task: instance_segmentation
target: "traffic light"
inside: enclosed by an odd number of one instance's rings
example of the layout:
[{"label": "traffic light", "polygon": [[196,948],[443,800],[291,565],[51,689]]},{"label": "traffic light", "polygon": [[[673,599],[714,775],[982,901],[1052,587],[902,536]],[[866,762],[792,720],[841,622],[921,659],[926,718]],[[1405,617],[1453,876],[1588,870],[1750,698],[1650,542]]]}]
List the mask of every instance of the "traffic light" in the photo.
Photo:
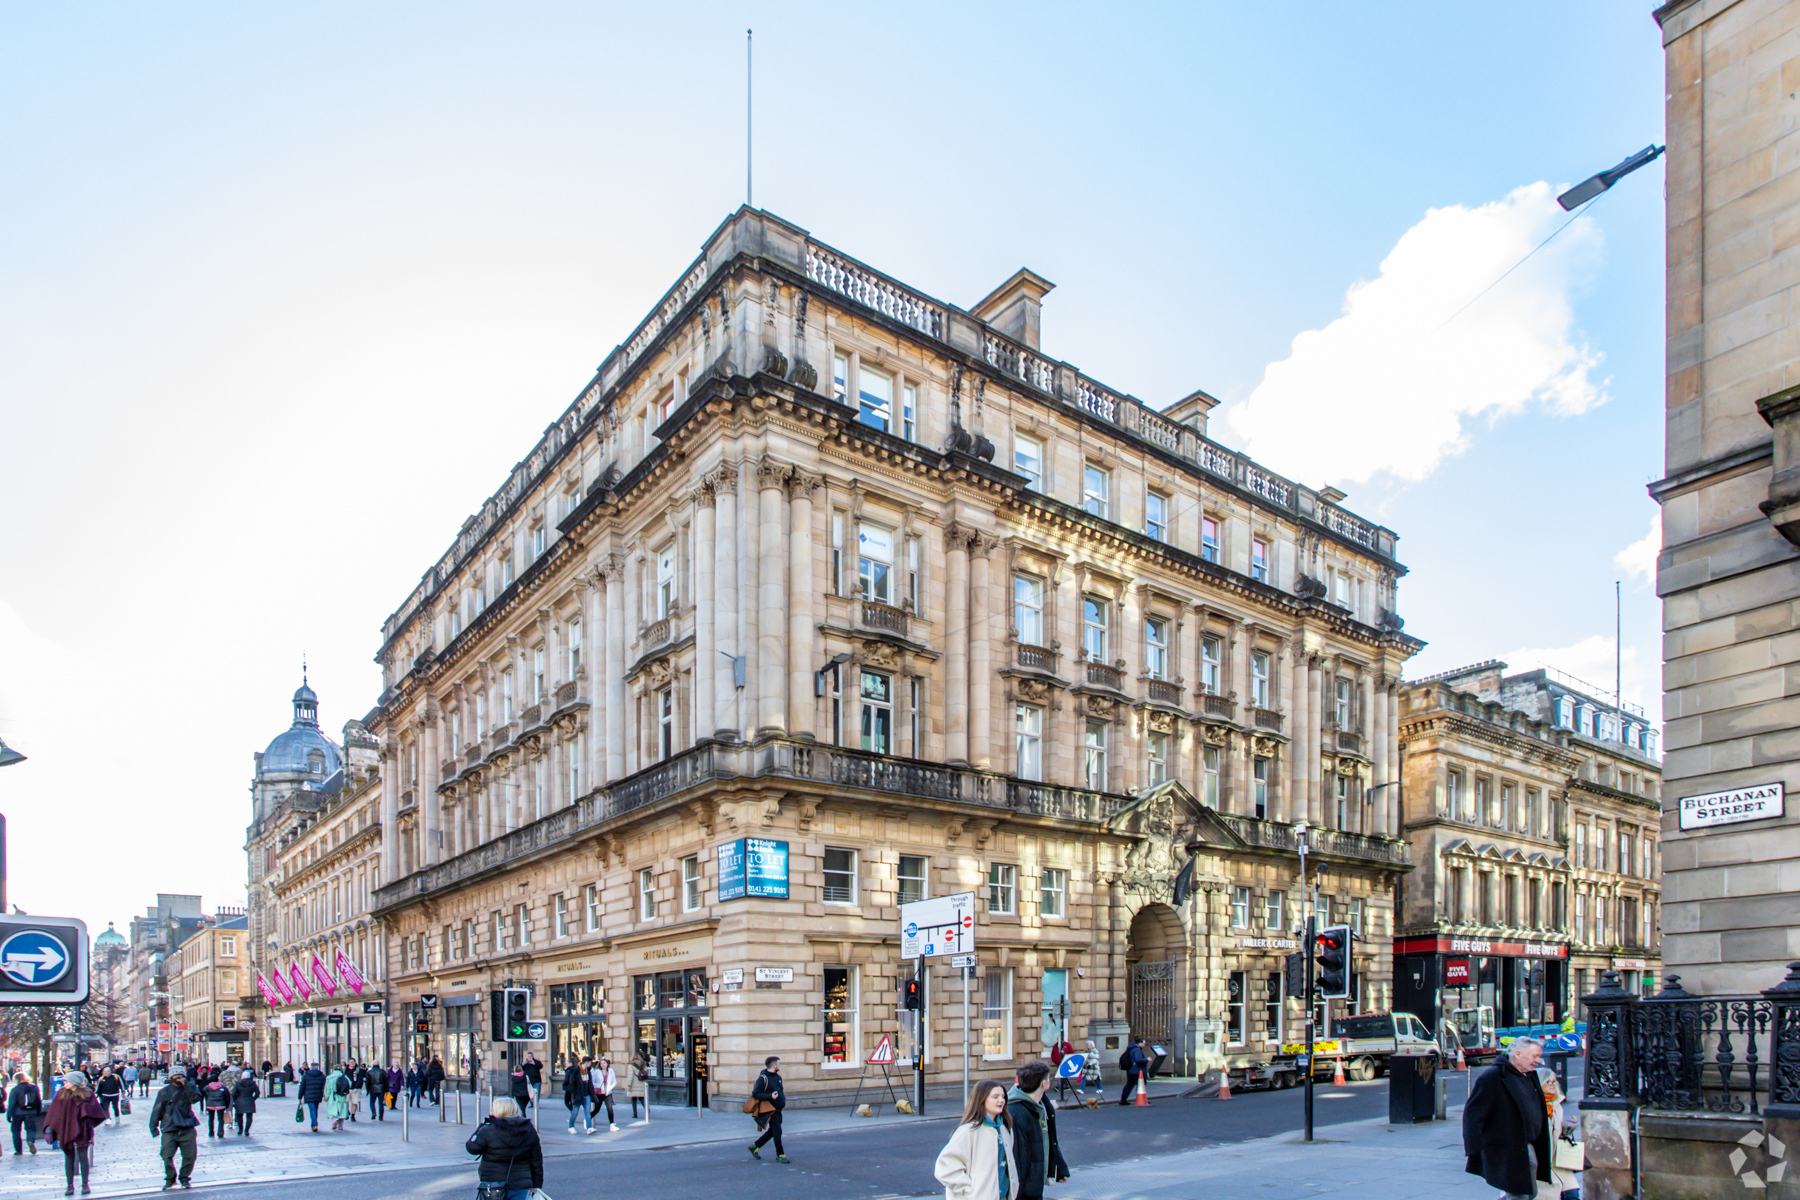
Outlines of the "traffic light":
[{"label": "traffic light", "polygon": [[922,1002],[921,983],[916,977],[903,981],[904,1009],[916,1011],[922,1009]]},{"label": "traffic light", "polygon": [[504,992],[505,1022],[507,1040],[512,1041],[526,1040],[527,1032],[526,1026],[530,1018],[529,1009],[529,990],[522,988],[506,988]]},{"label": "traffic light", "polygon": [[1346,924],[1324,928],[1315,936],[1317,997],[1321,999],[1348,998],[1352,995],[1351,980],[1352,932]]},{"label": "traffic light", "polygon": [[1305,954],[1299,950],[1286,955],[1284,962],[1284,977],[1285,992],[1287,996],[1304,1000],[1306,988],[1305,977]]}]

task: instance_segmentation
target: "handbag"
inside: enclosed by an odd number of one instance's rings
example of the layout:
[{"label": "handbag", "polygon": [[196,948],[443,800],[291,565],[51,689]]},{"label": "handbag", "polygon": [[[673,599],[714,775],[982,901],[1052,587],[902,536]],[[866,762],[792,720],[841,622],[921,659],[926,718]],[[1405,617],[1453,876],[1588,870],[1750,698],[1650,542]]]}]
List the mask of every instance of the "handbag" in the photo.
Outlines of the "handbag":
[{"label": "handbag", "polygon": [[123,1097],[120,1102],[122,1115],[132,1115],[132,1107],[129,1097]]},{"label": "handbag", "polygon": [[305,1119],[305,1106],[303,1101],[296,1105],[295,1123],[303,1123]]},{"label": "handbag", "polygon": [[744,1101],[741,1107],[741,1111],[746,1114],[760,1117],[765,1114],[774,1111],[773,1103],[765,1099],[752,1098]]},{"label": "handbag", "polygon": [[1579,1172],[1583,1170],[1585,1165],[1583,1147],[1560,1136],[1553,1140],[1552,1147],[1553,1166],[1558,1169]]}]

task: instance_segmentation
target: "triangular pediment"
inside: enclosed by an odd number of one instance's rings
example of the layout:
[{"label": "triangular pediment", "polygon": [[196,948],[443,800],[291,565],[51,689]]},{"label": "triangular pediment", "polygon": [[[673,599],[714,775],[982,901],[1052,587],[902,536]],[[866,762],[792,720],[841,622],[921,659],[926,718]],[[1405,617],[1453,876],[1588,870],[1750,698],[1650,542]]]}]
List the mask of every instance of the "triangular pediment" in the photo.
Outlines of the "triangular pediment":
[{"label": "triangular pediment", "polygon": [[1234,831],[1228,818],[1203,802],[1178,780],[1170,780],[1139,793],[1113,817],[1113,827],[1118,831],[1172,836],[1179,834],[1182,844],[1228,851],[1251,848],[1251,843]]}]

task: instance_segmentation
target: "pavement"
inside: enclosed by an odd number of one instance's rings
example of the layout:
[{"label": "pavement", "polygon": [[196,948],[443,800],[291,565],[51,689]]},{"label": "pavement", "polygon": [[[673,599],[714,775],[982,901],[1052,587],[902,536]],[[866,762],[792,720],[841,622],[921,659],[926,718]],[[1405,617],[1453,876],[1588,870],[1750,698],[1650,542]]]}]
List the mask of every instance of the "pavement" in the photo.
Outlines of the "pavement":
[{"label": "pavement", "polygon": [[[1493,1195],[1478,1179],[1463,1174],[1458,1121],[1463,1077],[1453,1075],[1450,1122],[1394,1128],[1386,1124],[1386,1080],[1318,1089],[1318,1140],[1308,1145],[1299,1139],[1300,1091],[1240,1093],[1233,1099],[1177,1098],[1193,1081],[1156,1081],[1149,1109],[1116,1106],[1064,1114],[1058,1128],[1075,1176],[1046,1194],[1053,1200],[1169,1200],[1343,1196],[1386,1200]],[[616,1200],[621,1179],[634,1191],[666,1197],[730,1197],[734,1200],[793,1200],[796,1195],[862,1196],[870,1200],[942,1194],[929,1172],[957,1112],[935,1103],[928,1116],[853,1117],[845,1108],[789,1110],[784,1131],[792,1167],[749,1158],[750,1120],[738,1113],[657,1108],[650,1121],[622,1122],[620,1131],[570,1136],[561,1104],[553,1099],[544,1112],[545,1189],[558,1200]],[[264,1099],[251,1137],[210,1139],[201,1131],[195,1185],[219,1200],[256,1200],[269,1182],[282,1185],[282,1200],[343,1200],[345,1177],[368,1177],[350,1185],[355,1193],[466,1200],[475,1174],[461,1144],[474,1127],[475,1097],[464,1097],[464,1122],[438,1121],[438,1109],[414,1108],[404,1141],[395,1111],[386,1122],[346,1124],[344,1132],[314,1134],[294,1120],[290,1101]],[[135,1116],[98,1131],[93,1181],[96,1198],[160,1192],[161,1164],[147,1128],[148,1100],[137,1100]],[[63,1156],[42,1146],[36,1158],[7,1156],[0,1174],[0,1195],[60,1196]]]}]

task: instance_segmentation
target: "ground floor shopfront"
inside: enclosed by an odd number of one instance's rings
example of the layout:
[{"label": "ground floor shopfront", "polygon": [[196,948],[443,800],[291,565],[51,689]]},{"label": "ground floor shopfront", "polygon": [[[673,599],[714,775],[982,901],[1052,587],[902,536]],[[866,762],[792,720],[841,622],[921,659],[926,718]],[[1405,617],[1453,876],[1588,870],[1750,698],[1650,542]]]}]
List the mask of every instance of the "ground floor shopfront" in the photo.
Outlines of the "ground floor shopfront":
[{"label": "ground floor shopfront", "polygon": [[326,1072],[347,1061],[390,1064],[399,1045],[391,1038],[384,1000],[353,1000],[284,1007],[273,1011],[268,1018],[269,1044],[274,1052],[269,1060],[278,1066],[290,1062],[297,1068],[317,1062]]},{"label": "ground floor shopfront", "polygon": [[1562,1023],[1569,1013],[1572,996],[1568,944],[1428,934],[1397,937],[1394,944],[1396,1009],[1412,1013],[1434,1030],[1459,1010],[1490,1008],[1496,1028]]},{"label": "ground floor shopfront", "polygon": [[[1302,1021],[1298,1002],[1282,993],[1268,1003],[1308,907],[1291,826],[1218,813],[1172,782],[1087,825],[1007,810],[987,814],[787,795],[678,805],[613,834],[561,846],[520,830],[520,854],[475,852],[470,867],[433,868],[432,891],[402,880],[379,915],[391,933],[386,974],[409,1056],[438,1056],[453,1084],[489,1091],[527,1051],[557,1069],[571,1056],[609,1055],[625,1084],[636,1057],[653,1101],[676,1105],[745,1097],[766,1056],[779,1054],[795,1102],[835,1102],[882,1083],[884,1058],[903,1087],[922,1053],[928,1089],[957,1091],[963,1077],[1004,1076],[1064,1040],[1094,1055],[1109,1078],[1133,1033],[1165,1048],[1169,1073],[1194,1074],[1263,1056]],[[1358,928],[1358,998],[1331,1013],[1389,1004],[1393,879],[1409,866],[1404,842],[1334,832],[1314,844],[1311,861],[1331,864],[1318,895],[1319,917]],[[966,978],[942,956],[928,960],[923,1011],[905,1008],[902,989],[914,966],[901,956],[901,903],[963,893],[974,895],[974,967]],[[531,1018],[548,1026],[542,1043],[494,1042],[493,993],[512,985],[531,991]],[[1179,896],[1174,881],[1191,856],[1197,860]]]},{"label": "ground floor shopfront", "polygon": [[1605,972],[1609,970],[1617,971],[1622,989],[1649,998],[1659,990],[1662,980],[1662,962],[1658,955],[1645,956],[1641,950],[1634,955],[1617,955],[1607,951],[1596,952],[1574,949],[1570,961],[1573,1000],[1579,1006],[1580,998],[1599,989]]}]

